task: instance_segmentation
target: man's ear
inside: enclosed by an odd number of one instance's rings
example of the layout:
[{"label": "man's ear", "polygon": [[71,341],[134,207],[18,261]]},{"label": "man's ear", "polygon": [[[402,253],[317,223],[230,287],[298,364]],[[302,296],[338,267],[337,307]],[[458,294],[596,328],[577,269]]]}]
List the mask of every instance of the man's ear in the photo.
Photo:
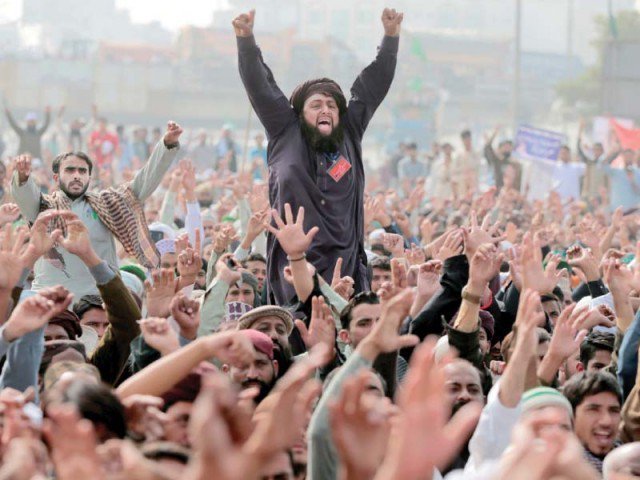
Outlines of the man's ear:
[{"label": "man's ear", "polygon": [[585,371],[585,367],[583,363],[582,362],[578,362],[576,365],[576,370],[577,372],[581,372]]},{"label": "man's ear", "polygon": [[53,177],[54,182],[58,183],[59,181],[59,174],[55,173],[54,172]]},{"label": "man's ear", "polygon": [[344,329],[341,329],[338,333],[338,337],[341,342],[347,345],[351,345],[351,341],[350,336],[348,331]]},{"label": "man's ear", "polygon": [[273,364],[274,374],[275,378],[278,378],[279,369],[279,365],[277,360],[274,359],[272,362]]},{"label": "man's ear", "polygon": [[223,364],[221,368],[224,373],[229,373],[230,368],[228,364]]}]

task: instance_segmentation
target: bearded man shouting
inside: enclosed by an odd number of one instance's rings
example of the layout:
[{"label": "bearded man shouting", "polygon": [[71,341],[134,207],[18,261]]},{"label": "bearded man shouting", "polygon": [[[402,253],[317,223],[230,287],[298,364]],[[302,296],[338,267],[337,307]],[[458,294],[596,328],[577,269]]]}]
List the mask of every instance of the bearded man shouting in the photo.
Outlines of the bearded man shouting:
[{"label": "bearded man shouting", "polygon": [[[375,60],[361,72],[351,88],[351,99],[347,101],[339,85],[328,77],[310,80],[298,86],[288,100],[276,83],[271,71],[264,62],[253,35],[255,11],[240,15],[232,21],[237,39],[240,75],[251,103],[267,133],[268,141],[269,193],[271,206],[284,218],[284,205],[289,202],[294,212],[303,206],[305,210],[304,225],[306,231],[317,225],[319,230],[306,254],[308,260],[325,280],[330,283],[337,258],[343,258],[342,275],[354,278],[356,293],[368,289],[364,245],[364,221],[363,196],[365,183],[361,144],[363,135],[375,111],[387,94],[395,74],[402,14],[386,8],[381,16],[385,34]],[[283,270],[288,263],[302,260],[305,251],[297,258],[288,258],[271,233],[268,239],[268,293],[270,301],[283,306],[294,296],[294,288],[283,280]]]}]

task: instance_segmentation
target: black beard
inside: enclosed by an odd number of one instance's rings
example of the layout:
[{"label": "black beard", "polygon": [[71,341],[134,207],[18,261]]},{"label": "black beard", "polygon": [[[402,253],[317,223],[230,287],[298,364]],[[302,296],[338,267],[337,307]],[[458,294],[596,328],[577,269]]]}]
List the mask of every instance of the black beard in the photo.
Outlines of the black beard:
[{"label": "black beard", "polygon": [[258,379],[247,379],[241,383],[242,389],[245,389],[253,387],[257,384],[259,389],[259,393],[254,399],[255,404],[257,405],[268,396],[273,387],[275,383],[275,380],[269,384]]},{"label": "black beard", "polygon": [[344,139],[344,130],[342,124],[340,123],[335,127],[332,130],[331,134],[327,135],[321,134],[318,129],[307,124],[303,117],[300,118],[301,131],[306,141],[316,152],[325,153],[332,153],[337,152]]},{"label": "black beard", "polygon": [[71,200],[74,200],[81,197],[85,194],[87,190],[89,185],[85,185],[81,193],[77,194],[69,192],[66,187],[60,180],[59,182],[59,186],[60,190],[64,192]]},{"label": "black beard", "polygon": [[469,401],[461,401],[454,403],[451,416],[452,417],[463,407],[469,403],[471,402]]},{"label": "black beard", "polygon": [[273,339],[274,347],[274,358],[278,363],[278,378],[280,378],[286,373],[288,369],[293,363],[293,356],[290,347],[285,347],[281,345],[279,341]]}]

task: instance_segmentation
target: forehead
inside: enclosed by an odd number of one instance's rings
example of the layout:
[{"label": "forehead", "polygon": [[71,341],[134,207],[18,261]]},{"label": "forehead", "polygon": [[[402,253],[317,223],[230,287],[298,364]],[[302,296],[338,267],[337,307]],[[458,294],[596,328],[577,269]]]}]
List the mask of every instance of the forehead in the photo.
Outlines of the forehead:
[{"label": "forehead", "polygon": [[248,268],[264,268],[266,267],[266,263],[260,260],[252,260],[246,262]]},{"label": "forehead", "polygon": [[68,167],[77,168],[88,168],[88,165],[86,161],[74,155],[71,155],[62,160],[60,164],[62,168],[70,168]]},{"label": "forehead", "polygon": [[391,275],[391,271],[389,268],[388,270],[386,269],[375,267],[373,267],[372,270],[373,274],[376,275],[383,275],[388,274],[386,275]]},{"label": "forehead", "polygon": [[480,376],[478,371],[473,366],[460,363],[453,363],[445,366],[445,379],[446,383],[457,383],[463,385],[469,385],[471,384],[481,386]]},{"label": "forehead", "polygon": [[316,102],[334,102],[335,104],[335,99],[330,95],[322,93],[317,93],[310,96],[305,100],[304,105],[311,104],[309,103]]},{"label": "forehead", "polygon": [[106,313],[103,309],[96,307],[92,307],[83,314],[81,320],[85,321],[90,320],[102,320],[106,321],[107,317]]},{"label": "forehead", "polygon": [[275,327],[279,325],[287,327],[285,323],[280,317],[274,316],[267,316],[259,318],[254,324],[253,327],[257,329],[262,328],[269,327]]},{"label": "forehead", "polygon": [[372,318],[379,317],[381,312],[381,308],[382,308],[380,304],[372,304],[364,303],[356,306],[352,311],[352,318],[354,319],[366,317]]},{"label": "forehead", "polygon": [[610,392],[602,392],[597,394],[585,397],[583,401],[579,406],[590,405],[597,405],[606,407],[615,406],[621,406],[617,396]]}]

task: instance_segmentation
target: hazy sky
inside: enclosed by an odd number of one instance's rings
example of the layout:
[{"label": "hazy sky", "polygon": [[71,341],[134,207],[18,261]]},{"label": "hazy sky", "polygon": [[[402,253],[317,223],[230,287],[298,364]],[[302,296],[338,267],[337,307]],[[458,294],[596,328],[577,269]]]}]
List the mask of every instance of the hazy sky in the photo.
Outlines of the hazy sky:
[{"label": "hazy sky", "polygon": [[[226,0],[116,0],[116,7],[129,10],[133,21],[144,23],[157,20],[170,29],[174,30],[185,24],[204,25],[210,24],[212,17],[212,13],[217,6],[222,6],[226,5]],[[20,17],[22,0],[0,0],[0,21],[12,20]]]}]

